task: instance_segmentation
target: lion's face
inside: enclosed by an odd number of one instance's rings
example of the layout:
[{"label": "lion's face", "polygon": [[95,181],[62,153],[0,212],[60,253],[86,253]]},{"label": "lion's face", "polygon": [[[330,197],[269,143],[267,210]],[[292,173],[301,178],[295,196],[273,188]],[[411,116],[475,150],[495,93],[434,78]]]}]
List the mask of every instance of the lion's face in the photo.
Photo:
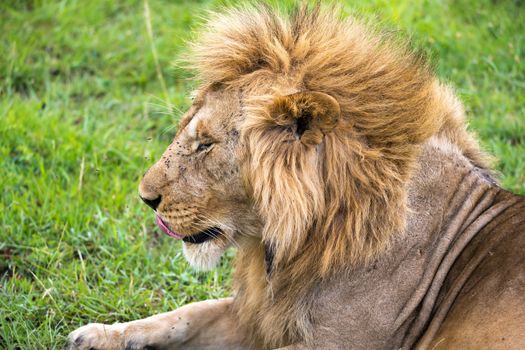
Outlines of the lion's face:
[{"label": "lion's face", "polygon": [[196,97],[192,106],[183,119],[176,137],[158,161],[146,173],[140,185],[140,196],[156,210],[157,222],[161,229],[170,236],[183,240],[184,255],[192,265],[200,269],[209,269],[215,265],[226,248],[237,240],[239,235],[253,235],[253,230],[257,225],[257,219],[245,190],[240,172],[242,150],[240,146],[239,125],[241,118],[239,96],[235,91],[209,88],[200,92]]}]

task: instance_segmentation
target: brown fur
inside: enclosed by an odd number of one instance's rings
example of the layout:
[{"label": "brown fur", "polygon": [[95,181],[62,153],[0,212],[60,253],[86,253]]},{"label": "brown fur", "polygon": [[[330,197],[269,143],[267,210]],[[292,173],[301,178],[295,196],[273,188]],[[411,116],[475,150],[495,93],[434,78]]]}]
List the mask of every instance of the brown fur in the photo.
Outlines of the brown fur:
[{"label": "brown fur", "polygon": [[[483,156],[474,142],[466,143],[473,138],[465,131],[462,116],[444,100],[442,89],[419,58],[408,52],[406,48],[368,30],[355,20],[339,20],[335,11],[324,11],[317,7],[309,11],[304,6],[288,20],[263,7],[255,11],[235,10],[213,19],[201,40],[195,44],[191,57],[201,79],[207,82],[218,82],[250,89],[262,80],[271,80],[276,76],[288,81],[287,89],[323,92],[335,98],[340,106],[343,119],[337,130],[326,136],[324,148],[319,150],[303,145],[285,142],[288,135],[277,129],[272,133],[269,127],[281,124],[270,112],[261,108],[259,100],[255,99],[259,113],[249,115],[243,131],[249,152],[249,180],[262,215],[267,223],[263,236],[277,247],[277,263],[281,259],[282,251],[287,251],[287,257],[293,256],[307,243],[306,236],[311,229],[322,243],[312,242],[322,256],[314,255],[311,261],[320,261],[321,273],[350,259],[354,262],[368,260],[384,248],[390,235],[403,226],[403,184],[409,176],[418,145],[440,129],[461,146],[481,165]],[[313,152],[321,152],[318,161],[323,165],[322,174],[312,164]],[[289,234],[304,235],[302,239],[286,238]],[[347,232],[342,237],[332,232]],[[297,162],[291,167],[289,161]]]},{"label": "brown fur", "polygon": [[[437,81],[421,58],[411,53],[406,45],[355,20],[338,18],[338,9],[302,6],[290,15],[281,15],[269,8],[233,9],[225,14],[214,15],[193,46],[190,60],[203,84],[191,109],[183,119],[175,140],[163,157],[179,165],[179,170],[167,169],[162,161],[154,165],[141,183],[141,195],[152,199],[163,195],[159,211],[173,227],[187,236],[216,222],[224,224],[225,236],[206,245],[220,251],[233,241],[239,246],[235,267],[235,309],[242,334],[257,348],[273,348],[301,341],[311,344],[315,306],[324,286],[334,278],[368,266],[385,253],[404,232],[408,214],[407,195],[420,161],[421,150],[433,136],[485,174],[489,172],[489,158],[481,151],[474,135],[467,131],[462,108],[450,89]],[[198,146],[216,140],[208,153],[198,153]],[[188,246],[195,258],[206,252],[203,247]]]},{"label": "brown fur", "polygon": [[239,287],[245,297],[240,299],[241,318],[258,329],[267,344],[280,344],[286,338],[292,339],[308,336],[308,299],[304,292],[334,271],[370,261],[387,247],[392,236],[403,229],[406,210],[406,182],[410,177],[420,144],[432,135],[440,132],[462,149],[478,165],[485,167],[485,158],[472,135],[467,132],[459,106],[450,93],[433,78],[425,64],[404,46],[366,28],[354,19],[340,20],[336,11],[302,7],[288,19],[264,8],[255,11],[233,10],[212,20],[201,40],[194,45],[192,57],[200,78],[206,82],[217,82],[251,91],[272,80],[274,95],[291,91],[319,91],[335,98],[340,106],[342,119],[336,129],[326,134],[321,147],[289,141],[290,135],[282,132],[279,117],[272,106],[283,102],[281,96],[269,101],[266,108],[259,98],[252,98],[246,108],[249,112],[243,128],[243,138],[247,145],[246,176],[263,222],[263,239],[274,251],[275,269],[268,284],[249,276],[259,276],[263,271],[259,265],[262,245],[255,245],[250,253],[241,253],[236,266]]}]

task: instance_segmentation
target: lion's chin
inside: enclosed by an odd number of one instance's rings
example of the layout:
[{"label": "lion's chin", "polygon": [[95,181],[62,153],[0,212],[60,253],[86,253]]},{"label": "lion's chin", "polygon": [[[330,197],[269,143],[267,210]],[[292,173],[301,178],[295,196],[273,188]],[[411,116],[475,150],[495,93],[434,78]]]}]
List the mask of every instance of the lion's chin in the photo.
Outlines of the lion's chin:
[{"label": "lion's chin", "polygon": [[212,269],[216,267],[219,262],[221,257],[227,248],[221,244],[212,240],[204,243],[198,244],[183,242],[183,253],[186,259],[192,267],[198,270],[203,271],[207,271]]}]

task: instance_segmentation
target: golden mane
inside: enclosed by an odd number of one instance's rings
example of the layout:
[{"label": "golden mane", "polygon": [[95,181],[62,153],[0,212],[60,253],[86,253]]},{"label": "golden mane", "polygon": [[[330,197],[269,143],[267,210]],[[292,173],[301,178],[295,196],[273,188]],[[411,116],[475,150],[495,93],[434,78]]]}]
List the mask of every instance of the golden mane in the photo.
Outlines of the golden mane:
[{"label": "golden mane", "polygon": [[[245,92],[247,100],[244,110],[246,120],[241,131],[246,150],[243,173],[263,222],[262,243],[250,252],[240,252],[236,271],[241,308],[253,310],[245,316],[246,323],[255,322],[262,331],[263,343],[277,345],[283,340],[308,336],[308,299],[305,294],[308,287],[330,276],[331,272],[369,262],[387,247],[392,237],[403,230],[407,209],[406,190],[421,144],[435,133],[447,138],[478,166],[486,167],[486,160],[475,139],[466,130],[461,107],[450,91],[436,80],[422,59],[410,52],[407,45],[366,27],[353,18],[341,19],[335,7],[302,6],[284,15],[264,6],[236,10],[214,15],[193,47],[191,61],[203,83],[236,87]],[[340,106],[341,117],[334,129],[323,133],[323,142],[317,145],[290,141],[290,135],[272,113],[283,95],[298,91],[320,92],[333,97]],[[265,272],[259,261],[264,260],[265,249],[273,258],[268,282],[252,276]],[[254,94],[258,86],[264,85],[273,87],[260,95]],[[271,300],[280,293],[288,295],[275,302]],[[302,311],[292,306],[300,300]]]}]

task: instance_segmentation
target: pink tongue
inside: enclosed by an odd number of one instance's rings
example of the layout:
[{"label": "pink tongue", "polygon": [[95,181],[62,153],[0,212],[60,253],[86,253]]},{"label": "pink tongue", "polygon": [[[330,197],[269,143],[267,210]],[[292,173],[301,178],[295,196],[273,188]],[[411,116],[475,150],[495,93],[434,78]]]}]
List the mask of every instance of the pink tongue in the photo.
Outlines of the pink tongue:
[{"label": "pink tongue", "polygon": [[185,236],[183,236],[171,230],[164,222],[161,217],[157,214],[156,217],[156,222],[160,229],[168,235],[176,239],[181,239]]}]

